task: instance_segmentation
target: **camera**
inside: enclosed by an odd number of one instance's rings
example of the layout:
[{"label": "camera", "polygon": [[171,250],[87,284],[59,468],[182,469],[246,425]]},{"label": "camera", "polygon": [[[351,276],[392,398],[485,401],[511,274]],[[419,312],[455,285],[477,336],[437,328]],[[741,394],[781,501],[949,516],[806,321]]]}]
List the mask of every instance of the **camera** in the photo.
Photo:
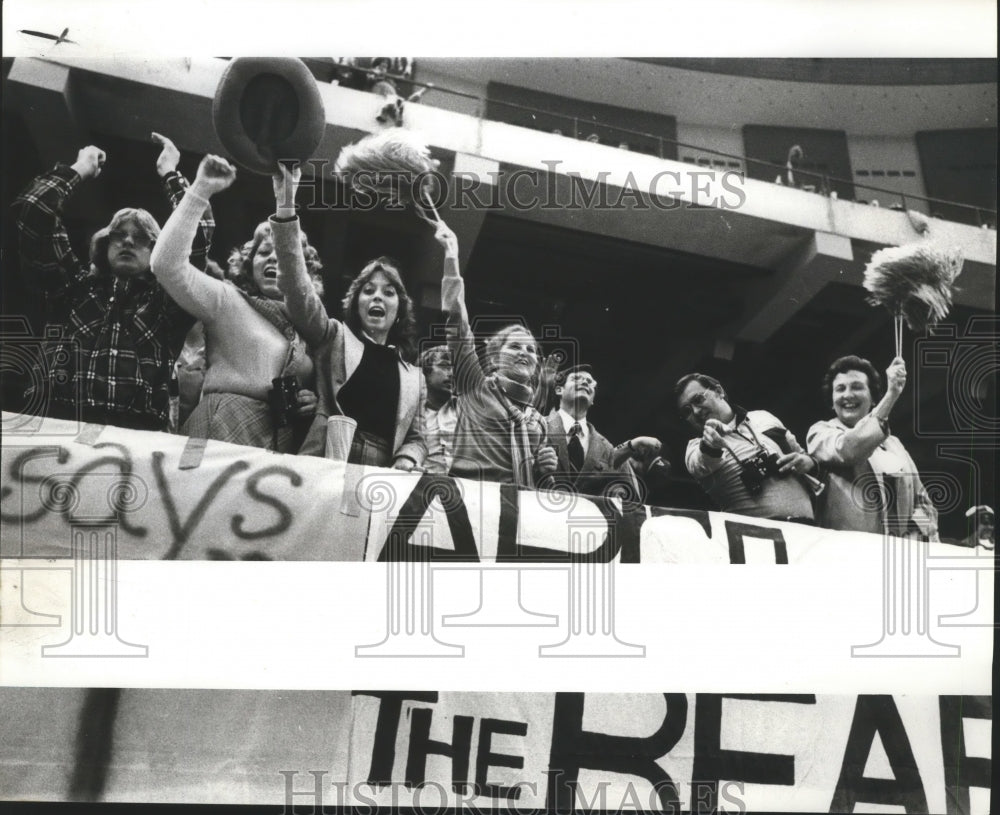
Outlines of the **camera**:
[{"label": "camera", "polygon": [[[76,436],[82,428],[74,375],[80,354],[79,344],[74,337],[66,337],[61,327],[52,325],[46,327],[42,336],[34,336],[27,318],[20,316],[0,317],[0,391],[7,416],[2,422],[2,433],[14,435],[31,435],[41,432],[45,418],[50,414],[71,422],[67,425],[45,425],[46,434]],[[53,403],[58,394],[64,398],[55,411]],[[67,396],[74,406],[67,407]]]},{"label": "camera", "polygon": [[297,412],[300,405],[297,394],[299,389],[298,379],[294,376],[275,377],[272,381],[272,388],[268,391],[267,399],[273,423],[276,428],[283,428],[293,424],[297,417]]},{"label": "camera", "polygon": [[[971,446],[994,448],[1000,438],[1000,423],[996,411],[997,396],[996,384],[1000,361],[997,339],[1000,334],[1000,317],[978,315],[970,318],[960,333],[958,324],[942,324],[929,328],[927,336],[915,340],[914,384],[910,390],[914,406],[914,432],[917,437],[938,440],[961,440]],[[926,394],[939,394],[943,391],[946,398],[927,399]]]},{"label": "camera", "polygon": [[776,453],[760,450],[752,458],[740,460],[740,479],[750,494],[756,496],[762,489],[765,479],[778,474],[778,457]]}]

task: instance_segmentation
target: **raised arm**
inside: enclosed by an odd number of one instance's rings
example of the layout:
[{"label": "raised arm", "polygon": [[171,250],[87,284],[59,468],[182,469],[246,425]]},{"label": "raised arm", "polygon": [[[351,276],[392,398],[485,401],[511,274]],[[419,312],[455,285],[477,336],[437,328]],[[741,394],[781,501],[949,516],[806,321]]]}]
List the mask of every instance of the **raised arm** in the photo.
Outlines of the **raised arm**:
[{"label": "raised arm", "polygon": [[807,448],[809,453],[817,458],[820,462],[852,466],[867,460],[879,445],[883,443],[890,434],[888,424],[889,415],[905,386],[906,375],[905,362],[897,356],[886,370],[887,391],[875,408],[867,415],[858,420],[854,427],[844,430],[822,421],[812,426],[807,437]]},{"label": "raised arm", "polygon": [[[164,186],[164,190],[172,209],[176,209],[189,186],[188,181],[177,169],[181,154],[172,141],[161,134],[152,132],[151,139],[162,147],[156,162],[156,170]],[[204,210],[199,220],[199,225],[194,237],[189,258],[192,265],[203,271],[205,271],[215,226],[214,217],[210,204]]]},{"label": "raised arm", "polygon": [[194,184],[188,189],[165,225],[154,247],[151,258],[151,269],[161,286],[182,309],[199,319],[210,321],[223,305],[228,284],[217,280],[196,268],[189,260],[194,240],[199,231],[202,215],[208,206],[208,199],[214,194],[229,187],[235,179],[237,170],[224,159],[209,155],[202,160]]},{"label": "raised arm", "polygon": [[19,235],[20,272],[27,285],[37,288],[53,289],[67,284],[86,271],[73,251],[62,220],[62,209],[79,182],[99,176],[107,155],[96,146],[90,145],[80,149],[76,161],[70,166],[61,163],[48,172],[36,178],[16,199],[12,207]]},{"label": "raised arm", "polygon": [[444,249],[444,263],[441,287],[442,310],[446,313],[449,325],[455,330],[449,335],[448,344],[452,353],[456,390],[460,393],[471,395],[477,393],[484,384],[485,376],[475,351],[475,344],[469,321],[465,300],[464,282],[459,269],[457,236],[444,222],[440,222],[434,237]]},{"label": "raised arm", "polygon": [[311,348],[320,345],[336,332],[339,323],[329,318],[309,276],[302,247],[300,224],[295,209],[295,196],[302,171],[297,167],[293,170],[279,163],[279,170],[272,178],[276,204],[275,213],[270,219],[278,261],[278,285],[283,295],[289,319]]}]

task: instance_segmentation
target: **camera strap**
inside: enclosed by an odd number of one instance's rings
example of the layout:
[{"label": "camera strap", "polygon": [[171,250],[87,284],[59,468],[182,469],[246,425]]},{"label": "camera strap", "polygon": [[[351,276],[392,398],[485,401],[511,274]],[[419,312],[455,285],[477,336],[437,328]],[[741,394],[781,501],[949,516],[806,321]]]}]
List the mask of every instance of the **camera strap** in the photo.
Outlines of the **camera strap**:
[{"label": "camera strap", "polygon": [[[254,296],[241,292],[250,306],[284,336],[288,343],[284,361],[280,373],[281,378],[287,376],[295,360],[301,341],[300,337],[286,314],[283,304],[266,298]],[[278,450],[279,427],[272,421],[272,446],[274,450]]]},{"label": "camera strap", "polygon": [[[731,431],[744,440],[756,447],[755,455],[761,452],[768,453],[767,449],[762,445],[753,429],[745,417],[742,421],[737,423]],[[745,464],[746,460],[740,458],[726,440],[724,433],[720,438],[725,449],[741,466]],[[745,423],[750,434],[749,438],[740,431],[739,426]]]}]

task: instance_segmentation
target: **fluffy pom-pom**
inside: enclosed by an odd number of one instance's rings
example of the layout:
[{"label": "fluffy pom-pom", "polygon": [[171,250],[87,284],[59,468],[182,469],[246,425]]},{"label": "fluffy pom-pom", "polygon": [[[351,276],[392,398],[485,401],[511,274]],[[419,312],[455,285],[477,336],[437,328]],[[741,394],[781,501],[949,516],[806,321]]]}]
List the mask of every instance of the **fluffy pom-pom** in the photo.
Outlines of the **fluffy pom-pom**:
[{"label": "fluffy pom-pom", "polygon": [[428,146],[410,131],[400,128],[390,128],[378,133],[364,137],[359,141],[342,149],[335,164],[335,173],[347,184],[357,189],[372,190],[383,196],[391,203],[405,201],[423,204],[413,194],[420,195],[421,189],[431,183],[430,178],[421,179],[423,185],[416,181],[419,176],[436,171],[439,161],[431,158]]},{"label": "fluffy pom-pom", "polygon": [[875,252],[865,270],[863,284],[870,295],[867,299],[870,304],[886,306],[893,314],[902,315],[910,329],[916,331],[922,330],[947,316],[952,303],[953,285],[962,268],[963,258],[957,250],[945,250],[926,243],[885,248]]}]

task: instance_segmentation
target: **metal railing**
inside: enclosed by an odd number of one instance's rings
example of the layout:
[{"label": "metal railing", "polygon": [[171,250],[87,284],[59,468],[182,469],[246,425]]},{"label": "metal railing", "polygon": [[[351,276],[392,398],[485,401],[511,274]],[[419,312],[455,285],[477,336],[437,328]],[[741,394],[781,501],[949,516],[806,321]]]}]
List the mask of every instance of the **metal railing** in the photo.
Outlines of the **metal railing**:
[{"label": "metal railing", "polygon": [[[617,146],[637,153],[702,165],[700,159],[692,162],[679,158],[680,148],[696,151],[702,158],[706,154],[717,157],[729,169],[754,167],[783,177],[788,169],[786,164],[748,157],[665,137],[659,134],[630,129],[588,118],[548,111],[509,101],[488,99],[482,95],[465,92],[404,77],[388,75],[389,80],[425,90],[420,103],[425,103],[428,95],[434,92],[476,101],[475,117],[485,120],[487,107],[503,106],[530,116],[535,120],[551,123],[564,121],[568,132],[559,127],[536,127],[522,122],[514,125],[550,132],[577,140],[596,135],[599,140],[601,132],[620,134],[629,138],[621,139]],[[827,195],[840,189],[863,190],[883,196],[887,202],[899,198],[899,203],[886,208],[908,210],[910,202],[924,202],[931,217],[942,217],[940,211],[956,210],[967,215],[968,221],[980,227],[996,229],[997,210],[880,187],[825,173],[796,169],[794,174],[803,179],[815,179],[817,184],[795,185],[799,190],[804,186],[814,186],[812,192]],[[382,78],[387,76],[368,69],[353,67],[356,72]],[[655,144],[655,151],[636,149],[632,142]]]}]

